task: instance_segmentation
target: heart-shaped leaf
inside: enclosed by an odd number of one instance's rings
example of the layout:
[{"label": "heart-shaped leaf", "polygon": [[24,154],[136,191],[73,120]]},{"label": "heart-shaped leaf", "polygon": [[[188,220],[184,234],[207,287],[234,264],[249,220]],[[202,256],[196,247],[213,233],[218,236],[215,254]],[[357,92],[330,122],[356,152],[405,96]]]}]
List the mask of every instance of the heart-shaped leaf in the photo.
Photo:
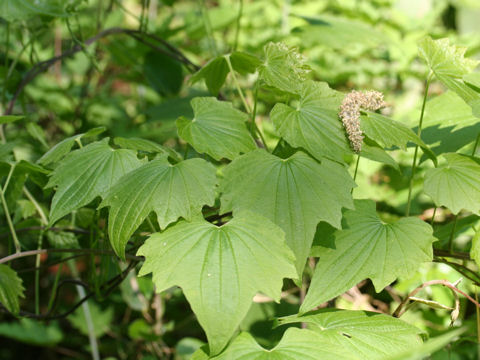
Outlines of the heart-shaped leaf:
[{"label": "heart-shaped leaf", "polygon": [[277,226],[266,219],[254,214],[247,213],[239,215],[225,225],[218,227],[202,219],[190,222],[181,222],[161,233],[153,234],[138,251],[138,255],[145,255],[145,262],[140,272],[140,276],[152,272],[157,291],[160,292],[176,285],[180,286],[207,335],[209,341],[210,355],[218,354],[226,344],[249,309],[253,297],[259,290],[279,302],[284,277],[295,277],[294,256],[284,241],[284,232]]}]

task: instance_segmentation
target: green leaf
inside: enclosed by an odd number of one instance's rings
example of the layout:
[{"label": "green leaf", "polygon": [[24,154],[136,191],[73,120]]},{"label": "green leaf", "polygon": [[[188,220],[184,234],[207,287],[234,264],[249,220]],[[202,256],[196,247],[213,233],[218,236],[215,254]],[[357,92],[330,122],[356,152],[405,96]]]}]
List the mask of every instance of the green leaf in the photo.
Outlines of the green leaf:
[{"label": "green leaf", "polygon": [[26,129],[30,136],[41,143],[44,147],[48,148],[48,145],[46,141],[45,134],[43,130],[38,124],[32,122],[30,122],[26,124]]},{"label": "green leaf", "polygon": [[61,0],[2,0],[0,3],[0,17],[4,18],[8,22],[21,20],[25,20],[36,15],[45,15],[61,17],[69,15],[65,10],[67,5],[73,5],[79,2],[81,0],[71,0],[67,1]]},{"label": "green leaf", "polygon": [[181,155],[177,153],[174,149],[160,145],[152,141],[140,138],[130,138],[116,137],[114,139],[114,143],[119,146],[126,149],[137,150],[152,153],[166,154],[170,157],[177,162],[181,161],[182,159]]},{"label": "green leaf", "polygon": [[229,71],[228,65],[223,55],[218,57],[213,58],[191,77],[191,83],[193,84],[203,79],[208,89],[211,94],[217,96],[219,92],[225,81]]},{"label": "green leaf", "polygon": [[215,198],[216,172],[214,166],[202,159],[189,159],[172,166],[165,155],[138,168],[121,178],[116,185],[112,188],[99,207],[110,206],[108,225],[110,241],[117,255],[123,258],[126,244],[130,237],[152,211],[156,212],[159,225],[163,229],[180,217],[190,220],[196,215],[201,213],[201,209],[205,205],[213,206]]},{"label": "green leaf", "polygon": [[50,323],[48,326],[36,320],[24,318],[17,322],[8,323],[4,322],[0,323],[0,335],[17,341],[38,346],[52,346],[62,341],[63,337],[63,333],[56,323]]},{"label": "green leaf", "polygon": [[[258,345],[252,336],[248,333],[241,333],[228,347],[225,352],[214,359],[217,360],[242,360],[246,359],[251,360],[311,360],[360,360],[360,358],[345,354],[344,350],[335,344],[325,342],[321,335],[315,332],[308,330],[301,330],[297,328],[289,328],[284,334],[279,344],[270,350],[265,349]],[[198,359],[203,359],[199,356]]]},{"label": "green leaf", "polygon": [[[109,307],[105,309],[101,309],[99,305],[92,301],[88,301],[88,305],[91,316],[95,337],[99,338],[105,334],[109,329],[112,321],[114,317],[114,311],[113,307]],[[88,326],[86,321],[83,307],[79,307],[76,311],[71,314],[68,318],[73,327],[77,329],[84,335],[89,336],[89,331]]]},{"label": "green leaf", "polygon": [[251,213],[236,213],[234,219],[220,227],[202,220],[190,222],[181,222],[161,233],[153,234],[138,251],[138,255],[146,256],[140,275],[151,273],[158,293],[176,285],[180,286],[207,335],[211,355],[218,354],[226,344],[249,309],[253,297],[259,290],[276,301],[280,300],[283,278],[295,277],[296,273],[293,263],[294,257],[291,251],[284,243],[285,233],[277,226],[266,219]]},{"label": "green leaf", "polygon": [[231,103],[220,101],[212,97],[199,97],[192,99],[191,104],[195,114],[192,120],[182,117],[177,120],[178,133],[181,138],[193,146],[198,153],[206,153],[217,160],[224,158],[232,160],[241,153],[246,153],[256,148],[255,143],[248,130],[245,123],[248,119],[248,115],[234,108]]},{"label": "green leaf", "polygon": [[447,88],[457,93],[465,102],[471,106],[475,116],[480,117],[480,95],[463,81],[463,77],[474,70],[480,61],[464,58],[466,48],[450,45],[449,38],[433,40],[429,37],[425,37],[418,43],[420,56],[424,59],[431,70],[435,75],[439,81],[443,83]]},{"label": "green leaf", "polygon": [[460,78],[473,71],[480,61],[463,58],[467,49],[468,48],[451,45],[449,39],[446,38],[435,40],[429,37],[424,37],[418,44],[420,56],[426,61],[428,66],[437,76],[440,75],[448,76],[454,78]]},{"label": "green leaf", "polygon": [[313,250],[314,256],[319,256],[319,261],[316,267],[309,290],[301,307],[301,312],[305,312],[326,301],[344,292],[362,280],[371,278],[377,293],[400,276],[408,277],[413,276],[421,262],[431,261],[433,256],[432,243],[435,239],[432,235],[433,230],[430,225],[414,217],[403,218],[393,223],[389,224],[382,222],[375,211],[375,202],[368,200],[355,200],[355,210],[348,210],[344,212],[344,225],[342,230],[326,232],[321,238],[327,240],[329,236],[333,236],[335,245],[321,244]]},{"label": "green leaf", "polygon": [[22,284],[22,280],[18,276],[16,272],[8,266],[4,264],[0,264],[0,303],[9,311],[15,315],[18,315],[20,308],[19,301],[19,297],[24,298],[24,288]]},{"label": "green leaf", "polygon": [[255,56],[242,52],[234,51],[233,53],[216,57],[212,59],[191,77],[191,83],[195,83],[203,79],[207,87],[211,94],[217,96],[226,79],[229,72],[229,68],[226,60],[226,56],[230,57],[230,61],[233,69],[243,75],[250,73],[254,73],[256,69],[260,64],[260,60]]},{"label": "green leaf", "polygon": [[387,360],[420,360],[424,359],[428,356],[447,345],[456,338],[457,338],[467,330],[467,327],[453,330],[441,335],[434,338],[430,339],[426,342],[420,345],[415,346],[399,354],[393,354],[385,359]]},{"label": "green leaf", "polygon": [[371,160],[385,164],[390,166],[400,172],[400,168],[398,163],[381,147],[374,143],[371,145],[367,143],[368,139],[364,139],[364,140],[360,154],[361,156]]},{"label": "green leaf", "polygon": [[145,55],[143,67],[144,74],[149,84],[158,92],[163,95],[174,95],[179,93],[183,83],[183,71],[182,66],[179,61],[176,60],[167,55],[157,51],[152,51]]},{"label": "green leaf", "polygon": [[108,137],[101,141],[92,143],[78,150],[73,151],[64,158],[54,170],[46,187],[57,187],[56,192],[53,198],[50,213],[50,224],[52,224],[62,217],[79,208],[88,204],[98,196],[103,198],[111,187],[115,184],[120,177],[132,170],[140,166],[142,162],[138,160],[134,151],[122,149],[114,150],[108,145]]},{"label": "green leaf", "polygon": [[390,148],[396,146],[406,151],[408,141],[421,146],[426,146],[422,140],[407,126],[399,122],[379,114],[368,111],[367,115],[361,117],[361,129],[368,137],[386,148]]},{"label": "green leaf", "polygon": [[337,344],[338,348],[343,349],[343,353],[359,359],[383,360],[391,354],[406,351],[411,347],[422,343],[419,336],[421,330],[399,319],[387,315],[363,311],[352,311],[333,309],[324,309],[299,316],[295,315],[278,319],[278,325],[297,323],[306,323],[309,329],[318,333],[325,343]]},{"label": "green leaf", "polygon": [[318,82],[308,81],[303,84],[300,91],[300,102],[296,108],[278,102],[271,111],[270,116],[278,133],[282,137],[291,145],[295,147],[302,147],[319,160],[325,156],[337,161],[343,162],[343,155],[352,153],[341,121],[338,116],[338,112],[344,95],[329,88],[327,84]]},{"label": "green leaf", "polygon": [[84,137],[92,137],[97,135],[105,131],[107,129],[104,127],[98,127],[89,130],[86,133],[74,135],[63,140],[58,143],[45,153],[41,158],[36,162],[44,166],[57,162],[67,154],[69,153],[75,142],[79,140]]},{"label": "green leaf", "polygon": [[326,159],[319,163],[302,152],[298,152],[287,159],[282,159],[263,150],[257,150],[235,160],[224,169],[224,179],[221,185],[221,212],[247,210],[254,212],[266,217],[278,225],[285,231],[287,243],[293,251],[296,257],[296,269],[301,274],[313,240],[317,224],[321,221],[325,221],[339,228],[342,216],[341,211],[342,207],[353,208],[353,203],[350,192],[355,185],[353,181],[345,168],[337,163]]},{"label": "green leaf", "polygon": [[478,266],[480,266],[480,230],[477,230],[475,234],[472,239],[472,243],[470,251],[470,255],[477,265]]},{"label": "green leaf", "polygon": [[265,59],[258,69],[259,73],[259,78],[264,81],[267,85],[271,86],[283,91],[296,94],[302,91],[302,83],[308,78],[306,76],[310,69],[305,63],[303,56],[283,43],[275,43],[269,42],[264,48]]},{"label": "green leaf", "polygon": [[2,115],[4,116],[0,116],[0,124],[2,124],[11,123],[22,119],[26,117],[25,116],[7,115]]},{"label": "green leaf", "polygon": [[456,215],[463,209],[470,211],[476,214],[480,214],[480,165],[476,162],[468,157],[453,153],[449,153],[441,155],[448,161],[437,168],[430,169],[426,172],[424,182],[424,192],[431,197],[437,207],[444,206],[451,210]]}]

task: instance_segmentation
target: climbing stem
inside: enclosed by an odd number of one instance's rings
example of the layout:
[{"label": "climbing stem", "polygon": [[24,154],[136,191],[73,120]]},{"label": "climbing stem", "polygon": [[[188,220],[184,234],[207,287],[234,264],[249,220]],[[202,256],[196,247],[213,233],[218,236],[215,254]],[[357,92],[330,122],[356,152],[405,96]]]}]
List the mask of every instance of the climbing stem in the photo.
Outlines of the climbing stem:
[{"label": "climbing stem", "polygon": [[245,109],[250,115],[251,111],[251,110],[245,98],[238,81],[232,66],[230,59],[230,55],[225,55],[224,57],[226,61],[235,86],[239,94]]},{"label": "climbing stem", "polygon": [[[410,213],[413,182],[416,170],[419,145],[417,144],[414,151],[414,156],[412,164],[412,169],[409,181],[409,187],[407,204],[406,211],[406,216],[409,216]],[[422,106],[420,116],[417,134],[419,138],[421,135],[422,128],[425,108],[428,95],[429,88],[432,76],[430,73],[426,81],[425,89]]]}]

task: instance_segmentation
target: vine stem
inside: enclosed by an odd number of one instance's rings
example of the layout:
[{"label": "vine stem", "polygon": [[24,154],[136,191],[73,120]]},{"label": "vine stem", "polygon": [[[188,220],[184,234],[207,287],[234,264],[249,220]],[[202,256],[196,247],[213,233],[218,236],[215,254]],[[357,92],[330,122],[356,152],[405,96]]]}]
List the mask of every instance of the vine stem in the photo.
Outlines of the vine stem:
[{"label": "vine stem", "polygon": [[[32,256],[40,254],[57,253],[79,253],[84,254],[95,253],[99,255],[108,255],[117,256],[113,251],[96,249],[38,249],[36,250],[31,250],[20,252],[1,258],[0,259],[0,264],[1,264],[24,257]],[[126,258],[131,260],[142,261],[144,257],[141,257],[129,254],[125,254]]]},{"label": "vine stem", "polygon": [[208,14],[205,2],[205,0],[197,0],[199,1],[200,9],[202,14],[205,30],[207,34],[212,53],[216,56],[218,55],[218,51],[216,45],[213,35],[211,24]]},{"label": "vine stem", "polygon": [[[415,177],[417,159],[419,146],[417,143],[415,146],[414,156],[412,166],[412,170],[411,175],[409,181],[409,187],[407,204],[406,211],[406,216],[409,216],[410,212],[413,183],[414,175]],[[425,108],[428,95],[428,92],[432,76],[430,73],[426,81],[425,89],[422,106],[421,111],[417,133],[418,137],[422,136],[421,135],[422,128]]]},{"label": "vine stem", "polygon": [[447,287],[453,291],[459,293],[465,297],[479,308],[480,304],[474,299],[470,296],[456,287],[456,285],[451,283],[446,280],[433,280],[426,282],[419,286],[409,293],[405,299],[401,302],[392,315],[394,317],[400,317],[405,312],[401,312],[410,299],[411,297],[415,296],[418,292],[427,287],[434,285],[442,285]]},{"label": "vine stem", "polygon": [[[476,316],[477,334],[477,359],[480,360],[480,311],[479,307],[476,307]],[[476,286],[475,287],[475,299],[478,303],[478,297],[477,292],[478,290]]]},{"label": "vine stem", "polygon": [[452,253],[453,251],[453,243],[456,227],[458,218],[458,214],[456,214],[453,223],[452,230],[449,237],[448,246],[449,252]]},{"label": "vine stem", "polygon": [[[355,182],[357,175],[360,159],[360,154],[358,154],[357,157],[354,173],[353,179]],[[353,194],[354,188],[351,189],[351,194]]]},{"label": "vine stem", "polygon": [[0,200],[1,200],[5,215],[10,232],[13,240],[16,251],[17,254],[21,252],[21,245],[18,239],[13,223],[7,203],[4,194],[4,190],[0,185]]},{"label": "vine stem", "polygon": [[243,13],[243,0],[239,0],[239,8],[237,17],[236,22],[235,38],[234,39],[233,51],[236,51],[238,44],[239,35],[240,31],[241,24],[241,20]]},{"label": "vine stem", "polygon": [[226,60],[228,67],[236,88],[240,96],[245,109],[249,113],[251,113],[251,110],[245,98],[238,81],[232,66],[230,59],[230,55],[225,55],[224,57]]}]

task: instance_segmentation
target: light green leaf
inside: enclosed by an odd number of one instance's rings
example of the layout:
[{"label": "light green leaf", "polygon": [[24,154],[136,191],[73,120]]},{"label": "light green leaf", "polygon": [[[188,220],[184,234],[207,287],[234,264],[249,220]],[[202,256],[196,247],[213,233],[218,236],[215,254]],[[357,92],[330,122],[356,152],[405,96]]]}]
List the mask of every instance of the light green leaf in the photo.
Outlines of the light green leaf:
[{"label": "light green leaf", "polygon": [[344,212],[344,222],[342,230],[326,232],[320,236],[326,241],[329,236],[333,236],[335,245],[324,244],[314,248],[314,256],[319,256],[319,261],[316,267],[309,290],[301,307],[301,312],[309,311],[316,306],[341,294],[362,280],[371,278],[377,293],[400,276],[408,277],[413,276],[421,262],[431,261],[433,256],[432,243],[435,239],[432,235],[433,231],[430,225],[414,217],[403,218],[393,223],[389,224],[382,222],[376,213],[375,202],[368,200],[355,200],[355,210],[348,210]]},{"label": "light green leaf", "polygon": [[296,108],[278,102],[271,111],[270,116],[279,135],[285,139],[288,143],[294,147],[302,147],[318,160],[325,156],[338,161],[343,162],[343,155],[352,153],[341,121],[338,116],[338,112],[344,95],[329,88],[326,83],[309,81],[303,83],[300,92],[300,102]]},{"label": "light green leaf", "polygon": [[254,73],[260,62],[258,58],[252,55],[241,52],[235,51],[230,54],[219,56],[212,59],[191,77],[191,83],[195,83],[203,79],[204,79],[206,85],[211,94],[217,96],[226,79],[229,72],[229,68],[225,57],[229,57],[233,69],[243,75],[250,73]]},{"label": "light green leaf", "polygon": [[295,315],[278,319],[278,325],[297,323],[306,323],[309,329],[318,333],[324,342],[334,344],[345,353],[355,358],[374,360],[382,360],[389,355],[406,351],[411,347],[422,343],[419,336],[421,330],[399,319],[386,315],[363,311],[352,311],[332,309],[326,309],[305,314],[301,316]]},{"label": "light green leaf", "polygon": [[44,147],[48,148],[48,145],[46,141],[45,134],[43,130],[38,124],[32,122],[30,122],[26,124],[26,129],[30,136],[41,143]]},{"label": "light green leaf", "polygon": [[20,308],[19,301],[19,297],[24,298],[24,288],[22,284],[22,280],[18,276],[16,272],[8,266],[4,264],[0,264],[0,303],[9,311],[15,315],[18,315]]},{"label": "light green leaf", "polygon": [[9,22],[13,21],[24,20],[36,15],[65,16],[65,4],[71,4],[79,1],[78,0],[74,1],[50,0],[0,0],[0,16]]},{"label": "light green leaf", "polygon": [[457,93],[465,102],[471,106],[475,116],[480,117],[480,95],[463,81],[463,77],[474,70],[480,61],[464,58],[466,48],[451,45],[447,38],[443,39],[433,40],[429,37],[425,37],[418,43],[420,56],[424,59],[431,70],[435,75],[439,81],[443,83],[447,88]]},{"label": "light green leaf", "polygon": [[431,70],[437,75],[442,75],[456,78],[460,78],[464,75],[473,71],[480,61],[463,58],[467,49],[468,48],[451,45],[449,39],[446,38],[435,40],[429,37],[424,37],[418,44],[420,56],[424,59]]},{"label": "light green leaf", "polygon": [[98,128],[93,128],[86,132],[86,133],[74,135],[63,140],[58,143],[45,153],[41,158],[36,162],[44,166],[57,162],[67,154],[69,153],[75,142],[79,140],[84,137],[92,137],[97,135],[105,131],[105,127],[96,127]]},{"label": "light green leaf", "polygon": [[120,177],[132,170],[140,166],[142,162],[138,160],[134,151],[122,149],[114,150],[108,145],[108,138],[101,141],[92,143],[67,155],[54,170],[46,187],[57,187],[52,202],[50,214],[50,224],[53,224],[62,217],[79,208],[88,204],[98,196],[103,198],[111,187],[115,184]]},{"label": "light green leaf", "polygon": [[266,217],[278,225],[285,231],[287,243],[295,254],[297,271],[301,274],[313,240],[317,224],[321,221],[325,221],[339,228],[341,223],[341,207],[350,208],[354,207],[350,192],[355,185],[347,171],[344,167],[325,158],[320,164],[303,152],[298,152],[287,159],[282,159],[263,150],[257,150],[235,160],[224,169],[224,179],[221,185],[221,212],[247,210],[254,212]]},{"label": "light green leaf", "polygon": [[[252,336],[248,333],[241,333],[229,346],[224,353],[214,359],[216,360],[308,360],[360,360],[360,357],[350,355],[345,353],[343,349],[329,342],[325,342],[321,335],[310,330],[294,328],[289,328],[285,333],[279,344],[274,348],[270,350],[265,349],[258,345]],[[199,356],[198,359],[203,359]]]},{"label": "light green leaf", "polygon": [[265,59],[258,69],[259,73],[259,78],[264,81],[267,85],[271,86],[283,91],[296,94],[300,92],[302,88],[302,83],[308,78],[306,76],[310,69],[305,63],[305,58],[296,51],[283,43],[275,43],[269,42],[264,48]]},{"label": "light green leaf", "polygon": [[50,323],[48,326],[36,320],[28,319],[29,318],[24,318],[17,322],[8,323],[4,322],[0,323],[0,335],[17,341],[38,346],[52,346],[62,341],[63,337],[63,334],[57,323]]},{"label": "light green leaf", "polygon": [[2,124],[11,123],[22,119],[26,117],[25,116],[9,115],[3,115],[1,116],[0,117],[0,124]]},{"label": "light green leaf", "polygon": [[400,168],[398,163],[382,148],[376,144],[371,145],[367,144],[368,139],[364,139],[364,143],[362,144],[362,148],[360,154],[361,156],[371,160],[385,164],[390,166],[394,168],[400,172]]},{"label": "light green leaf", "polygon": [[477,230],[475,234],[472,239],[472,243],[470,251],[470,255],[477,265],[478,266],[480,266],[480,230]]},{"label": "light green leaf", "polygon": [[462,209],[468,210],[476,214],[480,214],[480,165],[470,158],[454,153],[449,153],[441,155],[447,160],[447,164],[442,165],[437,168],[430,169],[426,172],[424,182],[424,192],[431,197],[437,207],[444,206],[451,210],[454,214],[458,214]]},{"label": "light green leaf", "polygon": [[421,146],[426,146],[424,142],[407,126],[399,122],[379,114],[368,111],[367,115],[361,117],[361,129],[368,137],[386,148],[390,148],[396,146],[406,151],[408,141]]},{"label": "light green leaf", "polygon": [[424,343],[413,347],[399,354],[392,354],[384,360],[421,360],[426,358],[426,356],[430,355],[436,351],[444,347],[457,338],[468,329],[466,328],[459,328],[446,333],[431,339]]},{"label": "light green leaf", "polygon": [[220,101],[212,97],[199,97],[192,99],[191,104],[194,111],[194,118],[190,120],[184,117],[180,117],[176,122],[179,136],[193,146],[198,153],[206,153],[216,160],[224,158],[233,159],[241,153],[246,153],[256,148],[255,143],[248,130],[245,123],[248,119],[248,115],[234,108],[231,103]]},{"label": "light green leaf", "polygon": [[126,244],[130,237],[152,211],[156,212],[159,225],[163,229],[169,224],[181,217],[190,221],[194,215],[201,213],[201,209],[205,205],[213,206],[215,198],[216,172],[214,166],[202,159],[189,159],[173,165],[169,164],[165,155],[144,165],[121,178],[116,185],[112,188],[99,207],[110,206],[108,224],[110,242],[116,253],[123,258]]},{"label": "light green leaf", "polygon": [[138,251],[138,255],[145,255],[145,262],[140,272],[140,276],[152,272],[157,291],[160,292],[176,285],[180,286],[207,335],[211,355],[218,354],[226,344],[249,309],[253,297],[259,290],[279,302],[284,278],[294,277],[296,273],[293,263],[294,257],[291,251],[284,243],[285,233],[277,226],[266,219],[251,213],[239,213],[230,222],[219,227],[202,219],[191,222],[181,222],[161,233],[153,234]]},{"label": "light green leaf", "polygon": [[[99,305],[92,301],[88,301],[88,305],[92,320],[95,337],[99,338],[105,334],[109,329],[112,321],[114,317],[114,311],[113,307],[109,307],[105,309],[101,309]],[[79,330],[82,334],[87,336],[89,335],[89,331],[87,323],[85,319],[85,315],[83,307],[79,307],[76,311],[69,315],[68,320],[71,322],[72,326]]]},{"label": "light green leaf", "polygon": [[116,137],[114,139],[114,143],[119,146],[126,149],[137,150],[152,153],[166,154],[170,157],[177,162],[181,161],[182,159],[181,155],[177,153],[174,149],[161,145],[149,140],[140,138],[130,138]]},{"label": "light green leaf", "polygon": [[211,94],[217,96],[226,79],[227,75],[229,71],[228,65],[223,55],[217,57],[212,59],[191,77],[191,83],[193,84],[203,79],[208,89]]}]

